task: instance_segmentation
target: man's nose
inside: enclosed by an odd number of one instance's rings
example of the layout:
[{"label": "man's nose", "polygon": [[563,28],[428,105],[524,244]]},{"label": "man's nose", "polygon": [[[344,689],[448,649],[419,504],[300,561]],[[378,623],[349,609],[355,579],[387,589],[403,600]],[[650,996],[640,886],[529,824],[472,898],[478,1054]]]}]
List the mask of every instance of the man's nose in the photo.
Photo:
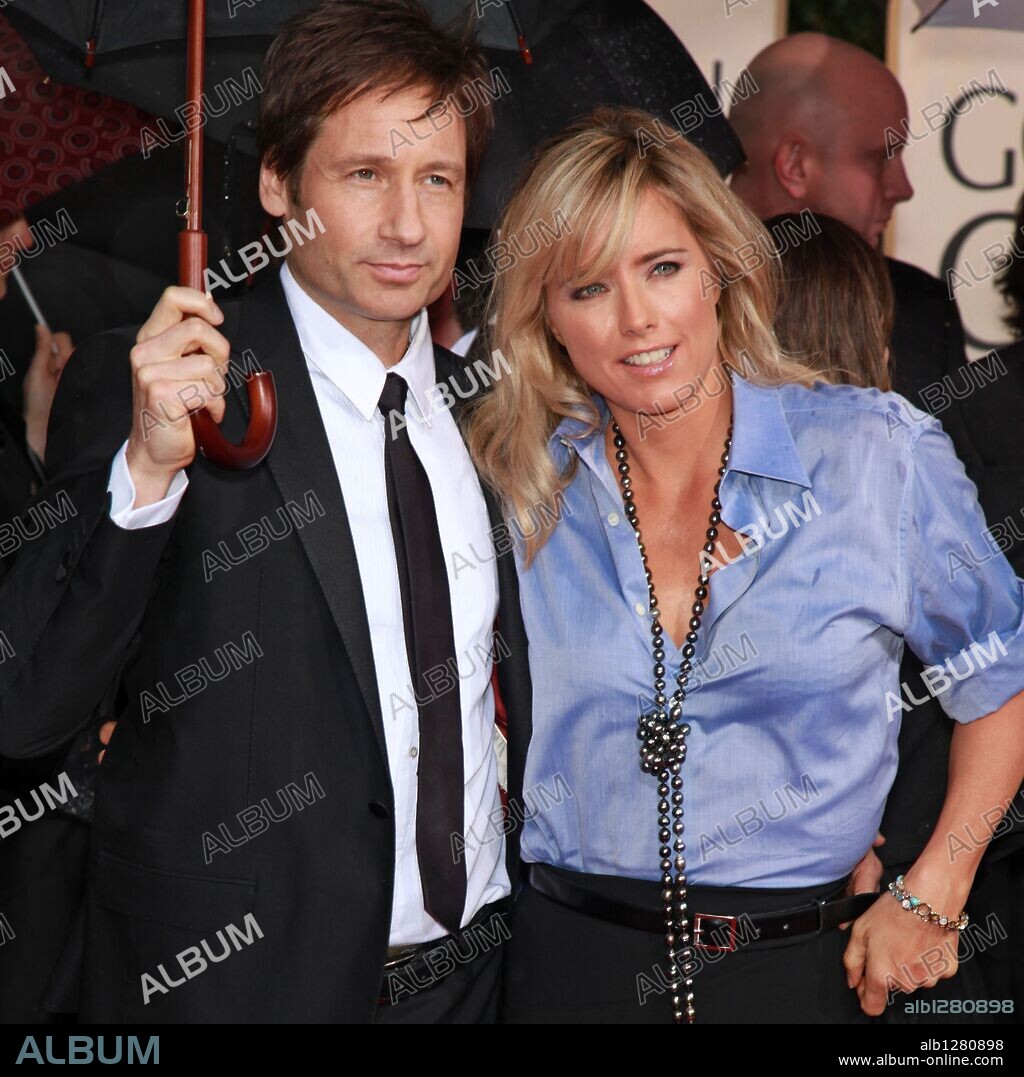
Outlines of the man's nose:
[{"label": "man's nose", "polygon": [[913,197],[915,192],[907,174],[902,156],[897,156],[893,160],[888,171],[886,187],[886,197],[895,203],[908,201]]},{"label": "man's nose", "polygon": [[386,211],[381,226],[380,233],[383,238],[398,242],[405,246],[413,247],[423,242],[426,235],[420,204],[417,192],[411,184],[395,183],[387,195]]}]

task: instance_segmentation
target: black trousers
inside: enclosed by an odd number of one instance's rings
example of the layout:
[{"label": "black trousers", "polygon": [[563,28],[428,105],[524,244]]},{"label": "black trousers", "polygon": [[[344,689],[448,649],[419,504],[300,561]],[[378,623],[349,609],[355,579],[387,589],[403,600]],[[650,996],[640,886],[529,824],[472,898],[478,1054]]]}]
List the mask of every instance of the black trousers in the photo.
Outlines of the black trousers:
[{"label": "black trousers", "polygon": [[0,1024],[28,1023],[41,1024],[58,1021],[44,1001],[44,993],[54,969],[72,932],[84,898],[90,831],[89,824],[55,811],[22,826],[20,831],[0,840],[0,912],[14,937],[0,939]]},{"label": "black trousers", "polygon": [[[672,1023],[664,936],[599,920],[557,903],[527,885],[514,903],[501,1017],[505,1023]],[[693,992],[697,1023],[872,1023],[860,1008],[856,992],[847,987],[842,958],[850,933],[835,929],[791,939],[743,943],[753,935],[740,927],[736,951],[719,953],[697,950],[700,966],[694,976]],[[792,908],[834,892],[836,883],[821,887],[778,890],[690,887],[688,904],[691,913],[752,914]],[[657,907],[658,883],[601,876],[586,876],[589,885],[596,885],[606,896]]]},{"label": "black trousers", "polygon": [[470,923],[454,936],[449,936],[426,948],[413,961],[385,972],[381,988],[381,1003],[373,1019],[375,1024],[491,1024],[497,1021],[504,962],[509,934],[508,898],[484,907]]}]

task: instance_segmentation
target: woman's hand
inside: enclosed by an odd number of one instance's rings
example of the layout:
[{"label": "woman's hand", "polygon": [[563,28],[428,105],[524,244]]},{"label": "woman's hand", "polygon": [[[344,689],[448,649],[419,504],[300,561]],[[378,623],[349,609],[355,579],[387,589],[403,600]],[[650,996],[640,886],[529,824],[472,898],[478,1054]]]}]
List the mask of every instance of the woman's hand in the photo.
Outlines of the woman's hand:
[{"label": "woman's hand", "polygon": [[[890,993],[903,992],[908,995],[921,987],[933,987],[939,980],[952,977],[957,972],[959,933],[928,923],[902,906],[887,893],[883,895],[854,923],[844,957],[848,985],[857,991],[862,1010],[870,1016],[881,1016],[891,999]],[[934,910],[952,918],[961,912],[967,895],[952,881],[943,882],[915,872],[917,865],[906,876],[906,886],[909,892],[934,902]]]}]

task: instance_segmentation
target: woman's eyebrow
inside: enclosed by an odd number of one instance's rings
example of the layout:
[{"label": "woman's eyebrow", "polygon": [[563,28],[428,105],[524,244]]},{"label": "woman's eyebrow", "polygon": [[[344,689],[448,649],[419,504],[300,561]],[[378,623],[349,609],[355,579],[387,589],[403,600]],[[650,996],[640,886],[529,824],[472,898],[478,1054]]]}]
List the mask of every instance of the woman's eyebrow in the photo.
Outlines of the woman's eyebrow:
[{"label": "woman's eyebrow", "polygon": [[642,255],[635,260],[635,265],[641,265],[647,262],[659,259],[670,254],[685,254],[690,252],[685,248],[673,248],[656,251]]}]

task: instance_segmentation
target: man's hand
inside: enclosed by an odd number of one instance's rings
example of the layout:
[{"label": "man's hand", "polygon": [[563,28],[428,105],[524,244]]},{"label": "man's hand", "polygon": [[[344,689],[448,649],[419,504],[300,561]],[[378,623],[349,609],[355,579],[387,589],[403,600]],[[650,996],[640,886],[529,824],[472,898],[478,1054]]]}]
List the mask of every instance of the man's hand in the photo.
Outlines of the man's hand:
[{"label": "man's hand", "polygon": [[6,296],[8,286],[7,281],[7,275],[20,258],[19,249],[23,251],[32,248],[35,244],[35,240],[27,221],[24,217],[20,217],[9,224],[0,229],[0,244],[6,244],[9,252],[12,246],[16,260],[10,263],[7,269],[0,269],[0,301]]},{"label": "man's hand", "polygon": [[231,345],[213,326],[223,323],[223,314],[209,296],[192,288],[167,287],[149,319],[141,328],[131,355],[133,378],[133,424],[126,452],[127,463],[136,490],[135,509],[163,500],[175,474],[194,460],[196,447],[189,414],[206,408],[217,423],[223,419],[225,408],[226,374]]},{"label": "man's hand", "polygon": [[53,334],[43,324],[37,324],[35,352],[23,382],[23,413],[26,429],[26,439],[30,447],[41,460],[45,457],[46,434],[50,411],[60,376],[73,350],[73,344],[69,334],[62,332]]},{"label": "man's hand", "polygon": [[[872,846],[854,868],[846,891],[847,897],[862,893],[875,893],[879,891],[881,878],[883,873],[883,865],[873,850],[884,844],[885,839],[879,831],[873,842]],[[840,925],[840,930],[846,930],[853,921],[848,921]]]}]

